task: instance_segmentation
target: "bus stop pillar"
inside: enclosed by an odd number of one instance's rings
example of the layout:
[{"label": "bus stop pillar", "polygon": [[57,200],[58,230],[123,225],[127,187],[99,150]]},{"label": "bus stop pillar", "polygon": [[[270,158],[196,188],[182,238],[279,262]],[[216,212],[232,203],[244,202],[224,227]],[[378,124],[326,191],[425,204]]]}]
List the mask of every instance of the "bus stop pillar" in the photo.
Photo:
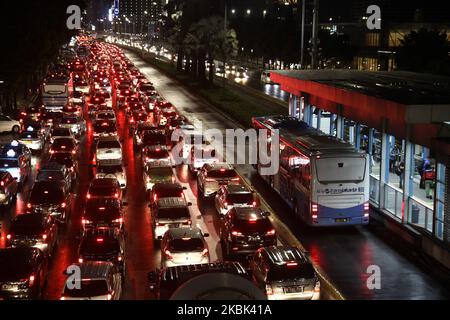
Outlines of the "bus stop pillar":
[{"label": "bus stop pillar", "polygon": [[337,115],[336,125],[336,129],[337,135],[336,133],[337,138],[342,139],[344,138],[344,117],[340,115]]},{"label": "bus stop pillar", "polygon": [[317,129],[321,130],[321,122],[322,110],[317,108],[316,107],[317,113]]},{"label": "bus stop pillar", "polygon": [[410,195],[413,194],[413,186],[414,164],[413,145],[410,141],[410,132],[411,128],[410,125],[407,125],[406,132],[406,138],[404,141],[405,146],[404,151],[404,167],[403,180],[404,178],[403,185],[403,192],[402,215],[402,223],[407,223],[410,219],[410,214],[409,205]]},{"label": "bus stop pillar", "polygon": [[329,131],[330,129],[329,133],[330,132],[329,134],[333,136],[335,136],[335,125],[336,115],[332,113],[330,115],[330,126]]},{"label": "bus stop pillar", "polygon": [[380,188],[379,186],[380,194],[380,207],[385,209],[385,185],[389,180],[389,170],[390,148],[390,136],[386,133],[387,125],[387,120],[384,118],[383,123],[381,137],[382,142],[381,151],[380,175]]},{"label": "bus stop pillar", "polygon": [[354,127],[354,144],[356,149],[359,150],[360,150],[361,146],[361,127],[359,123],[356,123]]}]

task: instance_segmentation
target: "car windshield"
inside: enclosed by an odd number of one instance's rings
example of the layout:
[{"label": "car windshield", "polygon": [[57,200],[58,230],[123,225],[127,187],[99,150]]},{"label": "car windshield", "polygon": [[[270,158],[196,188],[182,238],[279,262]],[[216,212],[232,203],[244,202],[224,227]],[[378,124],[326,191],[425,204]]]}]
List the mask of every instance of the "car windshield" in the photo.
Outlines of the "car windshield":
[{"label": "car windshield", "polygon": [[27,139],[34,139],[38,138],[38,134],[37,131],[25,131],[20,134],[20,139],[26,140]]},{"label": "car windshield", "polygon": [[63,202],[64,198],[64,194],[63,190],[58,183],[52,182],[36,182],[32,189],[30,197],[30,202],[33,204],[59,204]]},{"label": "car windshield", "polygon": [[52,130],[52,136],[71,136],[70,130],[69,129],[57,128]]},{"label": "car windshield", "polygon": [[251,193],[238,193],[234,194],[229,194],[227,197],[227,203],[232,204],[252,204],[254,200],[253,198],[253,194]]},{"label": "car windshield", "polygon": [[77,122],[77,118],[64,118],[63,120],[62,118],[62,123],[65,124],[77,124],[78,120]]},{"label": "car windshield", "polygon": [[61,153],[57,153],[55,154],[54,154],[50,157],[49,162],[53,162],[52,161],[66,166],[67,168],[71,168],[74,164],[74,163],[70,154]]},{"label": "car windshield", "polygon": [[181,252],[190,252],[203,251],[204,249],[204,245],[202,240],[198,238],[183,238],[181,239],[175,239],[170,241],[169,245],[169,249],[172,253]]},{"label": "car windshield", "polygon": [[183,193],[183,191],[181,187],[174,187],[172,188],[157,188],[155,189],[155,193],[156,193],[158,198],[175,197],[180,197]]},{"label": "car windshield", "polygon": [[299,263],[296,265],[293,263],[289,265],[285,264],[286,265],[275,266],[271,267],[266,278],[270,281],[278,281],[298,279],[311,279],[315,277],[315,273],[314,269],[311,264],[307,263],[308,264]]},{"label": "car windshield", "polygon": [[26,214],[18,217],[12,224],[10,229],[10,233],[14,235],[25,236],[33,236],[40,235],[45,233],[45,229],[42,216],[38,214]]},{"label": "car windshield", "polygon": [[123,172],[123,169],[121,165],[99,165],[97,169],[97,172],[100,173],[105,173],[110,174],[119,172]]},{"label": "car windshield", "polygon": [[99,122],[94,125],[94,128],[95,132],[107,132],[107,133],[116,131],[116,127],[115,124],[106,122]]},{"label": "car windshield", "polygon": [[111,254],[120,252],[120,248],[119,241],[115,238],[96,236],[89,236],[82,239],[80,246],[80,254],[97,255]]},{"label": "car windshield", "polygon": [[160,208],[158,211],[158,218],[169,219],[177,219],[190,218],[190,214],[188,208],[186,207],[181,207],[173,208],[169,207],[171,208]]},{"label": "car windshield", "polygon": [[98,197],[105,196],[113,196],[116,192],[116,188],[112,186],[95,186],[90,189],[89,192],[92,196],[100,196]]},{"label": "car windshield", "polygon": [[73,140],[69,138],[70,139],[64,138],[58,138],[57,140],[56,138],[52,145],[52,149],[71,149],[75,147],[75,144]]},{"label": "car windshield", "polygon": [[268,231],[272,230],[272,226],[269,220],[267,219],[263,219],[251,220],[247,218],[245,219],[236,219],[235,222],[235,228],[242,233],[265,233]]},{"label": "car windshield", "polygon": [[121,147],[121,146],[119,142],[115,140],[100,140],[98,143],[97,148],[102,149],[118,148],[119,150]]},{"label": "car windshield", "polygon": [[167,150],[163,149],[155,149],[151,150],[147,150],[145,154],[148,157],[154,159],[160,159],[169,157],[169,154]]},{"label": "car windshield", "polygon": [[165,145],[166,143],[166,136],[163,134],[147,133],[147,131],[144,135],[143,140],[143,144],[146,145]]},{"label": "car windshield", "polygon": [[79,289],[76,288],[77,286],[70,286],[72,289],[68,289],[67,283],[64,290],[64,296],[77,298],[78,297],[91,297],[107,295],[109,293],[107,284],[106,280],[102,280],[81,280],[81,284]]},{"label": "car windshield", "polygon": [[15,168],[20,167],[19,162],[18,160],[14,159],[0,159],[0,168]]},{"label": "car windshield", "polygon": [[232,169],[222,169],[218,170],[214,170],[208,171],[207,176],[210,178],[226,179],[235,178],[237,177],[237,173]]},{"label": "car windshield", "polygon": [[156,176],[172,176],[173,174],[173,172],[172,167],[149,167],[147,171],[149,176],[151,177]]},{"label": "car windshield", "polygon": [[57,181],[64,180],[64,176],[62,172],[58,170],[50,171],[45,170],[41,170],[38,174],[36,179],[39,180],[53,180]]}]

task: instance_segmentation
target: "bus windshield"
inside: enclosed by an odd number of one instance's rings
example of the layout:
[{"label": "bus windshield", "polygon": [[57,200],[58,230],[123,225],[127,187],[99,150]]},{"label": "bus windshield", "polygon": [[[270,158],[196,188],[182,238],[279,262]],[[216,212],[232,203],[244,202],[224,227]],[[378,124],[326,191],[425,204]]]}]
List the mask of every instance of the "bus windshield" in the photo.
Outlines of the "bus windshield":
[{"label": "bus windshield", "polygon": [[360,182],[364,180],[365,173],[366,167],[366,159],[362,157],[341,157],[337,158],[322,158],[316,160],[316,166],[317,178],[320,183],[328,183],[351,182]]}]

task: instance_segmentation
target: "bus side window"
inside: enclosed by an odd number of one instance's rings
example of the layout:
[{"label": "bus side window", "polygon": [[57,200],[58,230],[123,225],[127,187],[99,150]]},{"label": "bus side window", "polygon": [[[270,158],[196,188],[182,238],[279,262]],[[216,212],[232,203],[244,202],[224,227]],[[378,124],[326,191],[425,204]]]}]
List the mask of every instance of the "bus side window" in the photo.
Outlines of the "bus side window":
[{"label": "bus side window", "polygon": [[308,163],[309,164],[302,165],[299,170],[299,171],[303,172],[301,174],[300,180],[302,184],[305,188],[309,190],[310,188],[310,164]]}]

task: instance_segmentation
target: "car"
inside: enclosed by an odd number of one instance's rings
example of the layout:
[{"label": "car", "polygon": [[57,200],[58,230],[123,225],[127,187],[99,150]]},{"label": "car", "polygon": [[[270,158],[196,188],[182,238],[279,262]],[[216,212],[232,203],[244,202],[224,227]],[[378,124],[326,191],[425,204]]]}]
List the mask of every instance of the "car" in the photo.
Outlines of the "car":
[{"label": "car", "polygon": [[94,93],[92,104],[104,104],[109,107],[112,108],[113,106],[113,102],[111,92],[103,90],[99,90]]},{"label": "car", "polygon": [[211,164],[220,162],[216,154],[216,150],[208,142],[204,145],[194,145],[191,150],[190,156],[188,159],[188,168],[191,173],[195,173],[199,170],[206,164]]},{"label": "car", "polygon": [[90,118],[95,120],[97,112],[114,112],[113,108],[106,105],[95,105],[91,107],[88,112]]},{"label": "car", "polygon": [[175,197],[185,198],[184,192],[187,188],[180,185],[182,184],[178,183],[172,183],[165,182],[161,183],[156,183],[153,187],[150,194],[150,205],[151,209],[154,205],[156,205],[157,200],[162,198]]},{"label": "car", "polygon": [[42,151],[43,148],[45,143],[44,138],[38,131],[22,131],[19,136],[18,141],[23,144],[25,144],[30,150],[35,151]]},{"label": "car", "polygon": [[13,203],[17,198],[18,188],[19,190],[19,185],[16,178],[15,178],[7,171],[0,170],[0,206],[11,206]]},{"label": "car", "polygon": [[135,95],[134,91],[130,88],[126,88],[128,89],[120,89],[118,93],[117,102],[117,106],[118,108],[122,108],[127,106],[127,98],[132,97],[136,96]]},{"label": "car", "polygon": [[121,161],[113,160],[99,160],[96,165],[96,171],[95,178],[113,178],[117,179],[122,189],[126,189],[127,185],[127,180],[125,171],[122,165]]},{"label": "car", "polygon": [[112,88],[110,80],[106,77],[98,80],[100,81],[97,83],[95,83],[95,85],[94,89],[98,89],[103,91],[111,95],[112,93]]},{"label": "car", "polygon": [[77,155],[78,151],[78,143],[74,138],[70,137],[59,137],[61,138],[56,138],[51,145],[49,152],[52,154],[63,153],[70,154],[73,156]]},{"label": "car", "polygon": [[94,139],[98,139],[102,137],[117,137],[117,126],[115,121],[111,120],[104,120],[100,122],[96,122],[93,126],[93,133]]},{"label": "car", "polygon": [[87,195],[87,199],[102,198],[107,198],[118,199],[122,202],[122,191],[119,183],[117,179],[113,178],[94,178],[89,187]]},{"label": "car", "polygon": [[57,111],[52,111],[46,110],[42,113],[41,118],[41,120],[44,125],[48,127],[52,127],[60,123],[64,115],[64,114],[61,110]]},{"label": "car", "polygon": [[[178,157],[177,164],[189,163],[192,155],[192,151],[194,147],[198,147],[199,149],[203,148],[208,149],[206,148],[211,148],[209,141],[207,140],[205,136],[202,132],[195,130],[188,130],[177,128],[174,132],[173,138],[175,135],[179,137],[176,148],[173,149],[179,152],[176,156]],[[171,142],[176,142],[175,140]]]},{"label": "car", "polygon": [[37,248],[25,247],[10,248],[0,249],[0,284],[0,298],[5,299],[36,299],[40,298],[45,284],[48,270],[48,262],[43,252]]},{"label": "car", "polygon": [[6,144],[0,147],[0,158],[18,158],[28,163],[31,168],[32,155],[31,150],[24,144],[18,142],[20,141],[14,140],[7,144]]},{"label": "car", "polygon": [[46,140],[47,142],[50,132],[50,128],[46,126],[40,121],[29,120],[24,122],[23,123],[23,129],[22,131],[32,132],[36,132],[41,136],[45,143]]},{"label": "car", "polygon": [[86,230],[81,240],[78,251],[79,258],[77,262],[81,263],[89,261],[105,261],[112,262],[119,270],[124,278],[125,274],[125,246],[123,234],[114,228],[105,228],[94,228]]},{"label": "car", "polygon": [[16,134],[19,133],[21,126],[21,125],[20,121],[15,120],[6,115],[2,114],[0,114],[0,132],[11,132]]},{"label": "car", "polygon": [[69,128],[75,136],[75,137],[79,137],[85,132],[86,128],[85,120],[79,117],[70,115],[64,115],[60,122],[59,126],[63,128]]},{"label": "car", "polygon": [[0,155],[0,170],[9,172],[12,176],[19,184],[19,188],[21,188],[26,180],[31,176],[32,172],[31,164],[31,160],[28,153],[30,151],[26,151],[22,154],[15,151],[15,148],[2,148]]},{"label": "car", "polygon": [[55,181],[63,183],[65,186],[66,190],[70,190],[74,186],[74,182],[72,179],[72,175],[69,169],[65,165],[54,162],[49,162],[44,165],[38,170],[35,181]]},{"label": "car", "polygon": [[117,121],[116,116],[113,110],[112,109],[110,110],[104,110],[95,112],[94,117],[95,115],[94,122],[106,120]]},{"label": "car", "polygon": [[42,215],[41,213],[26,213],[15,216],[17,217],[12,221],[7,238],[8,245],[14,247],[26,246],[39,249],[49,257],[53,254],[57,244],[58,238],[58,225],[51,216]]},{"label": "car", "polygon": [[50,132],[50,144],[52,144],[56,138],[72,138],[76,140],[75,136],[69,128],[64,128],[56,126],[52,128]]},{"label": "car", "polygon": [[150,130],[155,130],[156,128],[154,124],[148,122],[144,123],[140,122],[142,123],[138,123],[137,126],[134,131],[133,138],[133,144],[136,149],[142,145],[143,134],[144,136],[145,131]]},{"label": "car", "polygon": [[165,182],[175,182],[176,180],[175,174],[173,170],[173,166],[171,165],[170,161],[164,160],[166,161],[159,161],[151,162],[145,165],[143,171],[143,179],[145,187],[147,192],[152,189],[152,188],[156,183]]},{"label": "car", "polygon": [[164,131],[156,129],[154,130],[144,130],[142,136],[141,149],[142,153],[144,151],[145,147],[156,146],[162,146],[167,145],[167,140]]},{"label": "car", "polygon": [[82,114],[82,110],[80,106],[73,104],[67,104],[62,108],[62,112],[63,112],[65,116],[71,116],[80,117]]},{"label": "car", "polygon": [[144,166],[152,162],[158,161],[162,161],[166,160],[167,162],[168,160],[171,165],[171,158],[168,150],[166,146],[164,145],[162,146],[149,146],[144,148],[142,154],[142,162],[143,166]]},{"label": "car", "polygon": [[141,94],[143,94],[147,92],[155,92],[155,88],[151,83],[147,82],[141,82],[137,87],[137,91]]},{"label": "car", "polygon": [[223,163],[214,163],[210,164],[205,164],[202,169],[198,171],[197,178],[197,183],[198,193],[199,197],[207,197],[215,195],[219,189],[221,185],[235,184],[239,184],[240,179],[238,174],[231,164]]},{"label": "car", "polygon": [[83,107],[85,103],[85,97],[83,93],[79,91],[75,90],[74,90],[71,97],[69,99],[69,104]]},{"label": "car", "polygon": [[178,266],[168,267],[160,269],[158,268],[154,271],[150,271],[147,275],[150,291],[154,293],[157,299],[162,300],[167,300],[171,298],[178,288],[192,279],[207,274],[229,274],[241,277],[245,280],[249,281],[251,280],[251,276],[241,263],[225,261],[205,264],[201,264]]},{"label": "car", "polygon": [[19,122],[24,123],[24,122],[35,121],[40,121],[41,116],[42,114],[42,110],[40,107],[36,106],[29,106],[24,110],[20,112],[19,117]]},{"label": "car", "polygon": [[[86,262],[72,264],[71,267],[78,269],[80,272],[80,286],[73,286],[73,281],[70,277],[67,279],[61,294],[61,300],[119,300],[122,293],[122,276],[120,271],[112,262],[98,261],[90,261]],[[64,273],[69,276],[66,271]]]},{"label": "car", "polygon": [[257,203],[255,200],[253,192],[246,187],[242,185],[225,185],[220,187],[215,197],[215,207],[219,215],[225,215],[231,208],[236,207],[256,207]]},{"label": "car", "polygon": [[151,207],[152,211],[151,213],[153,221],[153,234],[155,240],[161,240],[166,231],[171,228],[186,227],[190,227],[192,223],[191,217],[190,213],[189,208],[192,204],[187,202],[186,199],[178,197],[167,197],[165,198],[161,198],[157,200],[155,205]]},{"label": "car", "polygon": [[71,213],[71,197],[70,190],[67,190],[64,183],[56,181],[36,181],[32,187],[29,200],[27,204],[27,213],[40,213],[52,216],[57,221],[61,223],[67,223]]},{"label": "car", "polygon": [[261,247],[273,246],[277,244],[277,239],[275,231],[268,217],[270,213],[264,212],[259,208],[249,207],[234,207],[221,217],[219,229],[220,242],[224,259],[227,259],[239,254],[251,254]]},{"label": "car", "polygon": [[168,267],[186,265],[209,263],[210,261],[208,246],[204,238],[210,235],[206,233],[204,234],[199,228],[171,228],[167,230],[162,238],[161,245],[161,268]]},{"label": "car", "polygon": [[82,219],[82,223],[83,231],[94,228],[102,227],[115,228],[121,230],[124,228],[123,211],[123,207],[119,199],[111,198],[93,198],[91,199],[87,199],[84,208]]},{"label": "car", "polygon": [[134,128],[140,123],[145,123],[149,121],[149,117],[147,113],[143,110],[142,109],[140,110],[133,110],[130,115],[129,118],[129,127],[130,133],[133,132]]},{"label": "car", "polygon": [[90,86],[88,82],[83,76],[79,76],[77,73],[73,78],[73,86],[77,91],[81,92],[85,95],[88,95],[90,90]]},{"label": "car", "polygon": [[298,248],[289,246],[271,246],[258,249],[252,256],[250,260],[249,267],[253,276],[253,281],[259,288],[265,292],[269,300],[320,300],[320,282],[313,266],[306,252],[303,251]]},{"label": "car", "polygon": [[117,137],[105,137],[98,140],[95,147],[95,161],[97,162],[105,160],[109,160],[122,161],[122,146],[120,142]]},{"label": "car", "polygon": [[70,173],[71,174],[72,182],[76,181],[78,174],[78,162],[74,159],[72,154],[70,153],[55,153],[50,155],[48,162],[54,162],[65,166]]}]

